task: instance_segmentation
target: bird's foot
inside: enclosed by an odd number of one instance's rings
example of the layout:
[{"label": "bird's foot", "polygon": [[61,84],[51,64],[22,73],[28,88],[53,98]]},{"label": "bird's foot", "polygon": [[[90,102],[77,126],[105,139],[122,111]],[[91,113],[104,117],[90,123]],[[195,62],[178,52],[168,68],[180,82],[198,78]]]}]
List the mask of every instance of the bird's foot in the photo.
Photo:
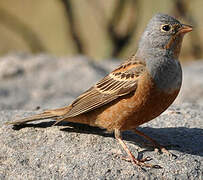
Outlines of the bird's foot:
[{"label": "bird's foot", "polygon": [[121,159],[129,162],[132,162],[132,164],[136,165],[142,168],[144,167],[147,168],[152,168],[161,169],[162,167],[158,165],[155,165],[147,163],[145,162],[152,160],[152,158],[148,157],[146,157],[141,159],[137,159],[133,156],[121,156]]},{"label": "bird's foot", "polygon": [[177,157],[177,156],[168,151],[165,147],[161,145],[155,140],[150,137],[142,132],[136,129],[134,129],[135,133],[136,133],[141,136],[148,140],[148,141],[152,143],[152,145],[154,148],[155,152],[160,152],[164,154],[166,154],[170,157],[172,157],[176,159]]},{"label": "bird's foot", "polygon": [[160,152],[167,155],[171,158],[172,158],[176,159],[177,157],[177,156],[169,151],[163,146],[157,143],[155,144],[154,145],[154,151],[156,152]]}]

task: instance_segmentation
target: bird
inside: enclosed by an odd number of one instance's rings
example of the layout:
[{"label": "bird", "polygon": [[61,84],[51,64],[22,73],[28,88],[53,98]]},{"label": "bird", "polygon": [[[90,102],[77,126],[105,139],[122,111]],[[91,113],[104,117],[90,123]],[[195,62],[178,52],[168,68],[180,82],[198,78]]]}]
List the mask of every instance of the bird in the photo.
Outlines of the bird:
[{"label": "bird", "polygon": [[141,125],[157,117],[169,107],[176,98],[180,90],[182,82],[182,72],[181,65],[179,61],[179,56],[184,35],[192,30],[192,26],[183,24],[175,18],[166,14],[158,13],[153,16],[147,25],[139,41],[137,51],[119,66],[114,70],[96,83],[90,88],[75,99],[71,104],[64,107],[45,111],[41,113],[12,122],[8,122],[7,124],[18,125],[30,122],[44,119],[53,118],[57,123],[63,121],[86,124],[92,126],[103,128],[110,132],[114,132],[115,138],[125,151],[129,160],[134,164],[140,167],[148,167],[152,168],[158,166],[147,163],[150,158],[137,159],[129,149],[122,138],[122,132],[128,130],[132,131],[152,142],[153,146],[159,148],[162,152],[171,154],[165,148],[153,139],[136,128]]}]

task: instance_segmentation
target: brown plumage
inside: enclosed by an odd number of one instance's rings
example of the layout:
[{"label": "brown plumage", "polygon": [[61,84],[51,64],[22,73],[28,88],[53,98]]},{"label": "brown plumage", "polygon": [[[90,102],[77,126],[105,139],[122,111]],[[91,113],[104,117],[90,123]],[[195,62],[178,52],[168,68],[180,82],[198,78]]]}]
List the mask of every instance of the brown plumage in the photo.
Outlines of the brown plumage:
[{"label": "brown plumage", "polygon": [[179,21],[167,15],[161,14],[157,14],[152,19],[148,25],[141,39],[137,53],[129,58],[129,59],[81,95],[68,106],[61,108],[52,110],[48,110],[40,114],[29,117],[13,122],[7,123],[16,125],[38,120],[42,119],[53,118],[58,122],[62,121],[75,122],[101,127],[114,132],[116,138],[124,149],[133,163],[140,166],[153,167],[157,167],[144,162],[148,159],[137,160],[132,154],[121,138],[121,131],[128,130],[133,130],[140,135],[152,142],[154,146],[159,147],[161,151],[169,154],[169,152],[155,141],[136,129],[140,125],[153,119],[158,116],[170,106],[177,96],[181,87],[182,77],[182,73],[180,64],[177,59],[179,55],[182,41],[184,34],[192,30],[191,26],[181,24]]}]

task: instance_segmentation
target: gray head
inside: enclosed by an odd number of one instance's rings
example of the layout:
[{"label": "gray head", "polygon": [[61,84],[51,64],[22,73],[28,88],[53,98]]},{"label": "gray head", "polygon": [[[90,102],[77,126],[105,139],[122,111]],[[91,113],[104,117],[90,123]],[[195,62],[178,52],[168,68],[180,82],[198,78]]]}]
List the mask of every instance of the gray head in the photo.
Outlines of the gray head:
[{"label": "gray head", "polygon": [[140,55],[147,54],[145,53],[152,50],[153,51],[157,49],[165,51],[172,51],[170,52],[174,54],[174,57],[178,57],[178,55],[179,55],[183,37],[185,33],[192,31],[192,27],[188,25],[185,25],[181,23],[176,19],[168,15],[164,14],[156,14],[150,21],[147,26],[143,34],[139,43],[139,46],[137,54]]}]

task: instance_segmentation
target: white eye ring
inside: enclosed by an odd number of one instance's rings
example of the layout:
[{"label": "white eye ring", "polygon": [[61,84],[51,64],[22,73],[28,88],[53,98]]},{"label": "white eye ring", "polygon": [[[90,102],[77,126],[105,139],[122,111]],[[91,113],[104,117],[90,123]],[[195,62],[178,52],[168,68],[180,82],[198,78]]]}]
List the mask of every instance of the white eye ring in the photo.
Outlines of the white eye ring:
[{"label": "white eye ring", "polygon": [[171,25],[167,24],[163,24],[162,26],[161,24],[161,31],[163,32],[167,32],[171,30],[171,28],[172,30]]}]

